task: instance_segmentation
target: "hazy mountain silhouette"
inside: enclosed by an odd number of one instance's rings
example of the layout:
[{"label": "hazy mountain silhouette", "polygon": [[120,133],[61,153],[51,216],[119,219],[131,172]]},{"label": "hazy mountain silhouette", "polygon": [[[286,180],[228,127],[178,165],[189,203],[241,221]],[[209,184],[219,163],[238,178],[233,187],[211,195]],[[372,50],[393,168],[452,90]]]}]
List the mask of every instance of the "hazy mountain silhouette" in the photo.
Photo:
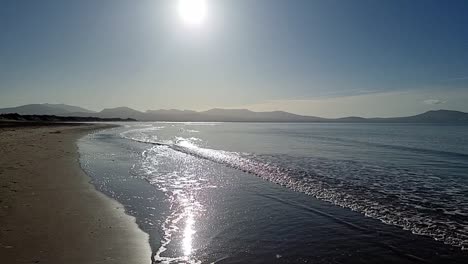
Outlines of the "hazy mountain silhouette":
[{"label": "hazy mountain silhouette", "polygon": [[62,115],[71,113],[76,112],[89,114],[94,112],[93,111],[80,107],[62,104],[50,104],[44,103],[46,104],[32,104],[24,105],[16,107],[6,108],[0,109],[0,113],[15,113],[25,115]]},{"label": "hazy mountain silhouette", "polygon": [[135,119],[142,121],[190,121],[195,122],[199,121],[216,122],[314,122],[369,123],[468,123],[468,113],[458,111],[446,110],[433,110],[417,115],[405,117],[383,118],[377,118],[347,117],[333,119],[310,116],[298,115],[282,111],[262,112],[256,112],[245,109],[221,109],[217,108],[200,112],[188,110],[179,110],[175,109],[165,110],[150,110],[143,112],[127,107],[118,107],[105,109],[99,112],[94,112],[80,107],[61,104],[33,104],[16,107],[0,109],[0,113],[16,113],[26,115],[54,115],[83,117]]},{"label": "hazy mountain silhouette", "polygon": [[[19,121],[42,122],[123,122],[136,121],[138,120],[131,119],[109,118],[86,117],[70,116],[45,115],[22,115],[15,113],[8,114],[0,114],[0,121],[4,122]],[[0,123],[0,125],[3,124],[5,123]]]},{"label": "hazy mountain silhouette", "polygon": [[374,121],[379,121],[397,123],[457,123],[468,123],[468,113],[458,111],[448,110],[432,110],[427,112],[413,116],[406,117],[386,118],[372,118],[367,120]]},{"label": "hazy mountain silhouette", "polygon": [[327,119],[311,116],[306,116],[298,115],[282,111],[262,112],[256,112],[245,109],[220,109],[216,108],[204,112],[200,112],[200,117],[203,119],[209,119],[219,121],[227,120],[232,121],[251,121],[274,122],[315,122],[324,121]]},{"label": "hazy mountain silhouette", "polygon": [[69,105],[63,104],[52,104],[46,103],[41,105],[64,110],[69,113],[76,112],[91,113],[95,113],[95,111],[89,110],[81,107]]}]

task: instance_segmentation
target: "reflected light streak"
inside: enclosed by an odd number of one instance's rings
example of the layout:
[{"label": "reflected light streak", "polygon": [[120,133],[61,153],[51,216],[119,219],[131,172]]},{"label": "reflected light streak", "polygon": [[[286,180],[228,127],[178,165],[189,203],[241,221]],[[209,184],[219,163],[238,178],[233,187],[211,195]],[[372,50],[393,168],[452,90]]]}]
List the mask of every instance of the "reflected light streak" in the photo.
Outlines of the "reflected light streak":
[{"label": "reflected light streak", "polygon": [[194,217],[194,215],[191,207],[187,208],[187,215],[183,237],[182,245],[184,254],[187,258],[192,252],[192,245],[193,235],[195,231],[193,227],[195,222]]}]

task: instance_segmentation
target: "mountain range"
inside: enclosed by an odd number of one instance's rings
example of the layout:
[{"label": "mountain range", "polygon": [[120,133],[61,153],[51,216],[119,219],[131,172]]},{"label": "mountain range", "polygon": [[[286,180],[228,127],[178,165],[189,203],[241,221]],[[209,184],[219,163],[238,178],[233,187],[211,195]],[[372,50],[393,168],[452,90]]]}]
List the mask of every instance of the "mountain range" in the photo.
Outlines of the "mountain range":
[{"label": "mountain range", "polygon": [[417,115],[404,117],[382,118],[365,118],[359,117],[329,118],[324,118],[312,116],[298,115],[282,111],[262,112],[256,112],[245,109],[221,109],[217,108],[205,111],[175,110],[177,109],[165,110],[150,110],[143,112],[126,107],[109,108],[98,112],[92,111],[81,107],[62,104],[29,104],[16,107],[0,109],[0,113],[15,113],[23,115],[47,115],[104,118],[129,118],[141,121],[186,121],[195,122],[199,121],[216,122],[337,122],[368,123],[372,122],[385,123],[468,123],[468,113],[458,111],[446,110],[433,110]]}]

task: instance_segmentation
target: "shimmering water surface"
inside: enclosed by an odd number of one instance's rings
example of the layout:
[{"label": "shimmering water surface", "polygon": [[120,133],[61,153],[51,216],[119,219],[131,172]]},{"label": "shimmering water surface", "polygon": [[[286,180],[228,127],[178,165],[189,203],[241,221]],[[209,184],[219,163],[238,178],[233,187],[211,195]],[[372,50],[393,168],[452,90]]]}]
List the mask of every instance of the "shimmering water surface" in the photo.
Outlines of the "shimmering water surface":
[{"label": "shimmering water surface", "polygon": [[124,123],[121,127],[103,131],[84,137],[79,143],[82,165],[99,189],[125,205],[128,213],[135,216],[140,227],[150,235],[154,263],[377,263],[468,263],[468,225],[468,126],[418,124],[266,124],[244,123]]}]

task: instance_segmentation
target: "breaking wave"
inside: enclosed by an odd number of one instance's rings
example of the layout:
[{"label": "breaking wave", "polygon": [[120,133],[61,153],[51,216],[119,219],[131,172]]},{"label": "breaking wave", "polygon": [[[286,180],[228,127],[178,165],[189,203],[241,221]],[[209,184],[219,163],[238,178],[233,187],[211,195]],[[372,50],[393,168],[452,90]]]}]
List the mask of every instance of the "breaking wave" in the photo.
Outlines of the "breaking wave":
[{"label": "breaking wave", "polygon": [[343,207],[359,212],[388,224],[399,226],[415,234],[429,236],[439,241],[468,250],[468,188],[464,185],[457,185],[455,179],[447,178],[442,179],[430,171],[415,168],[407,169],[396,166],[379,166],[347,160],[340,160],[312,157],[300,157],[283,154],[271,155],[259,155],[226,151],[199,147],[196,143],[200,140],[194,137],[189,138],[175,137],[171,140],[158,140],[157,136],[149,136],[142,132],[149,129],[158,130],[157,126],[130,131],[122,136],[132,140],[157,146],[154,151],[162,147],[214,162],[255,175],[269,181],[334,204]]}]

